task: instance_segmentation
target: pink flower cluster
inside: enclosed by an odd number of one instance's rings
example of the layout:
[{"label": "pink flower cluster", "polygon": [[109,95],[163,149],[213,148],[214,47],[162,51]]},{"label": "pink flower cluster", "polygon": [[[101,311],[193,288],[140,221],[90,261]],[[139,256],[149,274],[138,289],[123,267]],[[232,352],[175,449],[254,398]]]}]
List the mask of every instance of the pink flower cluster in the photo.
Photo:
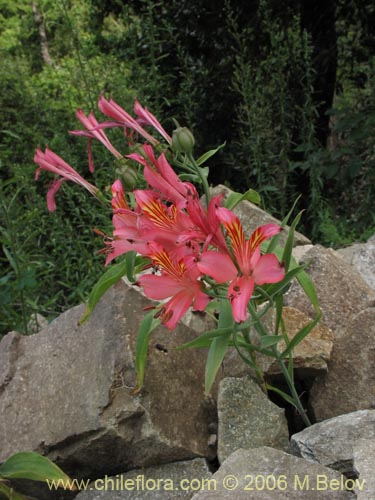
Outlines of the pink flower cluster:
[{"label": "pink flower cluster", "polygon": [[[142,166],[148,189],[134,191],[135,205],[132,209],[128,203],[121,183],[118,179],[112,184],[113,237],[107,240],[106,263],[132,250],[148,258],[154,273],[140,275],[136,285],[143,287],[146,296],[155,300],[164,301],[156,314],[168,328],[173,329],[190,307],[194,310],[204,311],[211,297],[206,293],[213,285],[209,277],[219,284],[228,283],[228,295],[232,308],[234,320],[241,323],[247,316],[247,306],[256,285],[279,282],[285,276],[284,268],[273,254],[261,255],[260,246],[263,241],[280,232],[281,228],[275,224],[267,224],[256,229],[247,241],[241,223],[234,213],[221,205],[222,195],[213,197],[206,208],[202,205],[196,188],[190,183],[181,181],[169,163],[164,152],[157,156],[153,148],[159,142],[144,129],[144,125],[153,126],[170,145],[171,139],[154,116],[136,101],[135,108],[136,120],[112,100],[108,101],[102,97],[99,101],[100,110],[115,121],[99,124],[92,113],[88,118],[80,110],[76,115],[88,130],[72,132],[102,142],[118,159],[122,155],[113,147],[103,131],[105,127],[122,126],[127,134],[136,132],[150,143],[144,144],[141,153],[134,153],[126,156]],[[61,179],[54,182],[47,195],[48,209],[55,210],[54,197],[63,180],[72,180],[82,185],[93,194],[97,195],[97,188],[86,181],[59,157],[47,149],[45,153],[38,149],[34,159],[39,166],[37,175],[44,169],[59,175]],[[89,164],[92,171],[93,165],[89,147]]]}]

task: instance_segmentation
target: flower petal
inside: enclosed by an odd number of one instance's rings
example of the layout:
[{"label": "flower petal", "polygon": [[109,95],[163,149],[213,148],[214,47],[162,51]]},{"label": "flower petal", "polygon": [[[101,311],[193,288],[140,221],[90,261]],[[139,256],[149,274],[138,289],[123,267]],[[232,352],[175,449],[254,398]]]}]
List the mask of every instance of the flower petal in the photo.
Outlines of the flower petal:
[{"label": "flower petal", "polygon": [[274,254],[261,255],[253,271],[253,277],[256,284],[260,285],[268,283],[276,283],[280,281],[284,278],[285,274],[285,269],[280,263],[277,258]]},{"label": "flower petal", "polygon": [[233,280],[237,275],[237,270],[229,255],[212,251],[207,251],[202,253],[197,263],[197,265],[201,273],[210,276],[215,279],[219,283],[224,283],[228,281]]},{"label": "flower petal", "polygon": [[176,326],[178,322],[181,318],[187,311],[191,305],[194,297],[194,295],[192,292],[188,292],[185,290],[180,292],[173,297],[163,306],[162,311],[160,318],[167,328],[173,330]]},{"label": "flower petal", "polygon": [[147,275],[140,276],[137,282],[144,290],[145,295],[149,298],[156,300],[161,300],[172,296],[184,290],[184,288],[182,284],[171,277],[167,276],[158,276],[150,274],[145,274]]},{"label": "flower petal", "polygon": [[242,276],[233,281],[230,285],[228,289],[228,297],[231,303],[234,321],[238,322],[242,322],[246,320],[247,314],[247,305],[250,299],[253,292],[255,283],[252,277]]}]

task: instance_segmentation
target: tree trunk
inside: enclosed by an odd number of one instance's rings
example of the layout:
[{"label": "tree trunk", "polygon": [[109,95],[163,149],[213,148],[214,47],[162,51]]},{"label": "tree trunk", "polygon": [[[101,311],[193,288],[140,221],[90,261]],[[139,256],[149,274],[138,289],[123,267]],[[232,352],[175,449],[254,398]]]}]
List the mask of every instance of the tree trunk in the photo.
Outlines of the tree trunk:
[{"label": "tree trunk", "polygon": [[34,1],[32,1],[32,10],[34,15],[34,19],[37,26],[38,27],[40,42],[42,58],[45,63],[52,66],[52,60],[49,53],[47,40],[46,33],[42,18],[38,9],[37,3]]},{"label": "tree trunk", "polygon": [[326,146],[327,140],[329,133],[329,117],[326,113],[332,107],[336,81],[337,57],[336,30],[335,31],[336,0],[301,0],[301,27],[310,34],[314,48],[313,53],[313,64],[316,74],[314,84],[314,92],[313,96],[318,112],[318,116],[316,124],[316,137],[323,146]]}]

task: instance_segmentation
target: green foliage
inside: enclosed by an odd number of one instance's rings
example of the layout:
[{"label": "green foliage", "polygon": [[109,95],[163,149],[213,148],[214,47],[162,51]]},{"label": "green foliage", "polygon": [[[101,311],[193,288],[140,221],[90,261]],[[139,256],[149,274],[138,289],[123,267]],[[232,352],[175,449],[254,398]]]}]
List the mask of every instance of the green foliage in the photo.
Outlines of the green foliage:
[{"label": "green foliage", "polygon": [[[313,147],[312,126],[311,122],[315,111],[312,102],[312,48],[308,35],[300,30],[300,20],[297,15],[292,19],[290,25],[285,29],[280,18],[274,17],[269,2],[262,0],[259,6],[257,28],[248,26],[241,29],[233,12],[228,13],[229,28],[234,40],[236,53],[232,82],[234,91],[240,96],[237,112],[237,136],[232,145],[231,155],[234,168],[245,185],[255,185],[262,196],[264,205],[283,218],[295,197],[295,188],[293,174],[295,167],[293,160],[295,147],[300,143]],[[256,43],[260,31],[264,39],[260,53],[256,58],[252,52],[252,45]]]},{"label": "green foliage", "polygon": [[19,452],[8,458],[0,467],[0,494],[4,494],[10,500],[27,500],[30,498],[13,490],[9,485],[9,480],[14,479],[27,479],[35,481],[62,481],[66,488],[72,490],[76,489],[71,480],[63,471],[46,457],[34,452]]}]

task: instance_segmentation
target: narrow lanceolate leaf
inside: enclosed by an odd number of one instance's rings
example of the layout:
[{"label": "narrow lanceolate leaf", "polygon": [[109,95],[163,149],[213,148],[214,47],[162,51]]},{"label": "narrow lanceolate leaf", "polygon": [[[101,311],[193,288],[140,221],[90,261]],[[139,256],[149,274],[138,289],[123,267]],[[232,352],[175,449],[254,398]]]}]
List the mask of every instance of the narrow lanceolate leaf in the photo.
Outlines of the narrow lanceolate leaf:
[{"label": "narrow lanceolate leaf", "polygon": [[213,339],[220,337],[224,335],[229,334],[233,331],[233,327],[229,327],[225,328],[220,328],[208,331],[203,334],[195,339],[176,348],[177,349],[193,348],[197,348],[210,347]]},{"label": "narrow lanceolate leaf", "polygon": [[292,397],[287,394],[283,391],[267,383],[266,386],[267,390],[271,390],[271,391],[275,392],[284,398],[285,400],[296,408],[298,409]]},{"label": "narrow lanceolate leaf", "polygon": [[303,289],[305,293],[311,302],[317,315],[321,314],[319,306],[319,303],[315,287],[309,275],[305,271],[301,271],[296,277],[299,283]]},{"label": "narrow lanceolate leaf", "polygon": [[242,194],[243,193],[238,193],[236,192],[230,193],[226,199],[225,203],[225,207],[231,210],[236,207],[239,203],[245,200],[249,201],[255,204],[259,204],[261,200],[260,196],[255,190],[251,189],[249,189],[249,190]]},{"label": "narrow lanceolate leaf", "polygon": [[212,342],[207,357],[205,371],[205,394],[209,393],[216,377],[216,375],[221,365],[227,350],[234,326],[234,323],[231,306],[228,300],[224,299],[219,301],[219,319],[218,324],[219,328],[230,328],[230,331],[224,334],[219,337],[215,337]]},{"label": "narrow lanceolate leaf", "polygon": [[205,153],[195,162],[197,166],[201,166],[203,164],[210,158],[214,155],[221,149],[225,146],[225,143],[224,143],[220,145],[215,149],[211,150]]},{"label": "narrow lanceolate leaf", "polygon": [[[277,234],[271,238],[265,251],[267,253],[273,253],[276,246],[277,245],[281,235],[281,233]],[[286,227],[293,212],[299,199],[300,199],[301,195],[296,198],[296,199],[293,204],[293,205],[287,215],[285,216],[280,225],[283,229],[284,228]]]},{"label": "narrow lanceolate leaf", "polygon": [[86,308],[82,317],[79,321],[80,325],[84,323],[92,313],[97,303],[107,290],[114,284],[122,277],[127,273],[129,263],[126,260],[110,266],[105,273],[101,276],[99,280],[95,285],[90,293],[87,303]]},{"label": "narrow lanceolate leaf", "polygon": [[267,335],[269,336],[265,336],[261,337],[260,342],[260,347],[263,348],[271,347],[271,346],[275,345],[284,339],[282,335]]},{"label": "narrow lanceolate leaf", "polygon": [[149,343],[150,335],[155,328],[160,325],[160,320],[153,317],[155,313],[151,310],[142,320],[138,332],[136,348],[136,359],[135,363],[137,378],[137,385],[133,392],[138,393],[141,389],[143,385],[146,365],[148,347]]},{"label": "narrow lanceolate leaf", "polygon": [[224,335],[220,337],[216,337],[212,342],[209,350],[206,362],[205,373],[205,391],[206,395],[209,393],[216,377],[216,375],[221,365],[227,350],[229,341],[231,336],[231,333]]},{"label": "narrow lanceolate leaf", "polygon": [[128,280],[132,283],[136,282],[134,275],[134,270],[136,259],[136,252],[134,251],[130,251],[126,253],[125,258],[126,275]]},{"label": "narrow lanceolate leaf", "polygon": [[302,215],[302,210],[295,218],[293,221],[289,230],[287,239],[285,244],[284,249],[281,260],[284,265],[286,272],[289,270],[290,262],[291,264],[292,253],[294,241],[295,229],[300,220],[300,219]]},{"label": "narrow lanceolate leaf", "polygon": [[44,482],[48,480],[61,480],[62,485],[68,489],[75,490],[76,488],[69,476],[64,473],[61,469],[47,458],[34,452],[21,452],[12,456],[0,466],[0,476],[7,479],[13,479],[18,478],[27,479]]}]

